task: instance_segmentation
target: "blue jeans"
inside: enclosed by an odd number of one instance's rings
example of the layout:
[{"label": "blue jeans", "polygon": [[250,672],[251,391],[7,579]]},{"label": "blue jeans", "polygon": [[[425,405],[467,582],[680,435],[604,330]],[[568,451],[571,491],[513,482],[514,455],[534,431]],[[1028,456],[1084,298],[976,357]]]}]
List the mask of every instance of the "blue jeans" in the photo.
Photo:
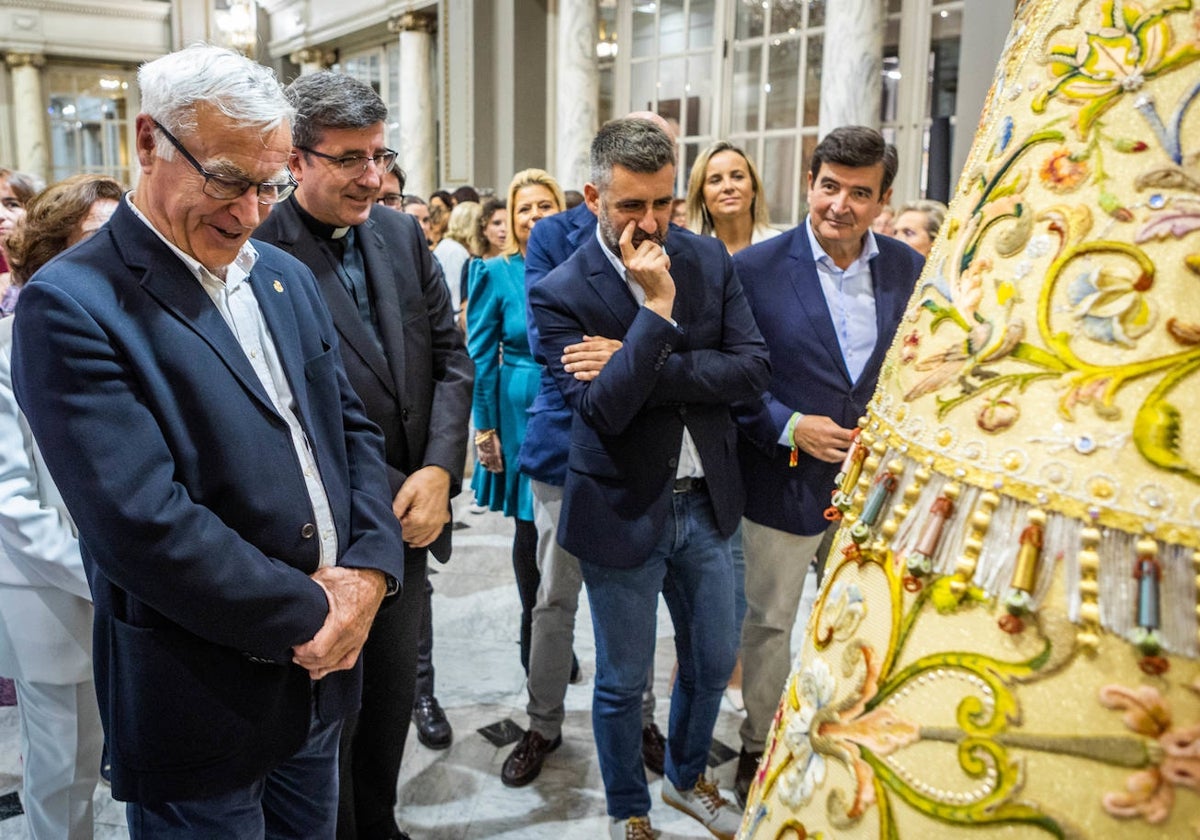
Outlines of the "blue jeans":
[{"label": "blue jeans", "polygon": [[674,494],[674,520],[643,565],[625,570],[583,562],[581,566],[593,617],[597,667],[593,705],[593,727],[609,815],[617,820],[650,813],[650,797],[641,758],[642,693],[655,650],[657,597],[662,591],[674,624],[678,673],[670,704],[665,769],[667,781],[681,789],[691,789],[704,772],[723,691],[735,663],[737,637],[734,624],[733,573],[729,542],[718,531],[706,491]]},{"label": "blue jeans", "polygon": [[321,723],[313,714],[308,738],[296,753],[261,779],[248,786],[205,799],[148,804],[129,802],[126,807],[129,833],[132,840],[189,840],[202,837],[211,840],[331,840],[335,837],[338,796],[338,745],[341,722]]}]

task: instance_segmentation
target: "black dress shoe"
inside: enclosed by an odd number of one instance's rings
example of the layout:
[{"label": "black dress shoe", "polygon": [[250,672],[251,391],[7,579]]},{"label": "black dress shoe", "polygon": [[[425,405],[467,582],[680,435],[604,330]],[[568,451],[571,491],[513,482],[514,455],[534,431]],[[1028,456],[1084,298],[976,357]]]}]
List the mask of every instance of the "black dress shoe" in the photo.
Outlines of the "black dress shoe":
[{"label": "black dress shoe", "polygon": [[665,758],[665,739],[656,724],[652,722],[642,728],[642,744],[641,749],[643,761],[647,769],[659,775],[663,775]]},{"label": "black dress shoe", "polygon": [[446,749],[451,745],[453,734],[452,729],[437,699],[431,695],[421,695],[416,700],[412,714],[412,720],[416,727],[419,741],[428,748],[436,750]]},{"label": "black dress shoe", "polygon": [[560,746],[562,742],[561,734],[550,742],[534,730],[528,730],[507,758],[502,766],[501,779],[504,785],[511,787],[520,787],[532,782],[539,775],[546,756]]},{"label": "black dress shoe", "polygon": [[758,764],[762,756],[762,752],[749,752],[742,747],[739,755],[738,764],[735,777],[734,788],[735,795],[740,808],[745,809],[749,791],[753,781]]}]

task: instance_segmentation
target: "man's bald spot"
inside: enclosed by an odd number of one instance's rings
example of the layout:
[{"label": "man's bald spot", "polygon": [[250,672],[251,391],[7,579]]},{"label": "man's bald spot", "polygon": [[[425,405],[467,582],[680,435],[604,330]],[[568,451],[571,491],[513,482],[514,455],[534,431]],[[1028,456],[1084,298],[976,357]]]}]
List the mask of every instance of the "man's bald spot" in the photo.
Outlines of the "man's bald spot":
[{"label": "man's bald spot", "polygon": [[664,131],[674,142],[678,141],[677,133],[674,127],[663,117],[658,113],[643,110],[631,112],[625,116],[628,119],[638,119],[650,122]]}]

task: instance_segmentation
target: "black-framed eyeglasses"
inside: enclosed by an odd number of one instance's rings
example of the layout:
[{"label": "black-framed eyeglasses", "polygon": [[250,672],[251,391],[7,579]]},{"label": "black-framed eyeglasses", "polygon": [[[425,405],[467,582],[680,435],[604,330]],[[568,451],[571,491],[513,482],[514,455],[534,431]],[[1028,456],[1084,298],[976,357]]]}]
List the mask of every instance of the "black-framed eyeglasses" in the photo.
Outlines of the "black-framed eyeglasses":
[{"label": "black-framed eyeglasses", "polygon": [[386,193],[376,198],[376,203],[384,205],[391,208],[398,208],[402,206],[404,197],[401,193]]},{"label": "black-framed eyeglasses", "polygon": [[394,150],[387,149],[370,156],[360,155],[334,156],[316,150],[309,147],[297,146],[298,149],[329,161],[337,165],[342,175],[349,178],[357,177],[365,172],[369,164],[374,163],[377,172],[381,174],[388,171],[395,161],[398,153]]},{"label": "black-framed eyeglasses", "polygon": [[287,182],[254,182],[233,176],[211,173],[204,169],[197,159],[163,126],[155,119],[154,124],[189,163],[204,179],[202,190],[208,196],[218,200],[231,201],[241,197],[251,188],[255,188],[258,203],[264,205],[273,205],[283,201],[294,191],[298,184],[289,172]]}]

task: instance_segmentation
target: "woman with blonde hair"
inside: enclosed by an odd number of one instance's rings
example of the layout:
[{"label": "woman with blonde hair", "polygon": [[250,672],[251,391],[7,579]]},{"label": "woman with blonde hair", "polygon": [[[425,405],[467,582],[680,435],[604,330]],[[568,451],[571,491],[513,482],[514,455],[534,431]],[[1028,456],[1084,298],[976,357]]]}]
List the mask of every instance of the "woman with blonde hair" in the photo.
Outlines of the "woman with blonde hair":
[{"label": "woman with blonde hair", "polygon": [[480,205],[475,202],[461,202],[450,212],[445,234],[433,250],[433,254],[442,268],[445,281],[449,289],[456,320],[461,312],[466,266],[471,257],[470,242],[480,210]]},{"label": "woman with blonde hair", "polygon": [[893,224],[894,230],[893,235],[927,258],[947,211],[947,206],[938,200],[922,199],[906,203],[899,208]]},{"label": "woman with blonde hair", "polygon": [[473,413],[477,454],[482,468],[476,470],[471,481],[477,504],[499,511],[516,520],[512,559],[522,608],[519,658],[528,673],[531,620],[540,578],[536,561],[537,532],[533,520],[533,502],[529,478],[518,470],[518,453],[525,435],[527,412],[538,391],[540,370],[531,353],[526,330],[525,251],[532,228],[542,218],[562,211],[566,202],[558,182],[542,169],[528,169],[516,174],[509,187],[507,205],[508,235],[500,255],[473,262],[468,287],[467,348],[476,365]]},{"label": "woman with blonde hair", "polygon": [[767,203],[762,191],[762,183],[754,164],[744,152],[727,141],[721,141],[700,152],[691,170],[686,201],[688,228],[701,235],[715,236],[725,244],[729,253],[733,254],[746,247],[777,235],[780,231],[770,226]]}]

